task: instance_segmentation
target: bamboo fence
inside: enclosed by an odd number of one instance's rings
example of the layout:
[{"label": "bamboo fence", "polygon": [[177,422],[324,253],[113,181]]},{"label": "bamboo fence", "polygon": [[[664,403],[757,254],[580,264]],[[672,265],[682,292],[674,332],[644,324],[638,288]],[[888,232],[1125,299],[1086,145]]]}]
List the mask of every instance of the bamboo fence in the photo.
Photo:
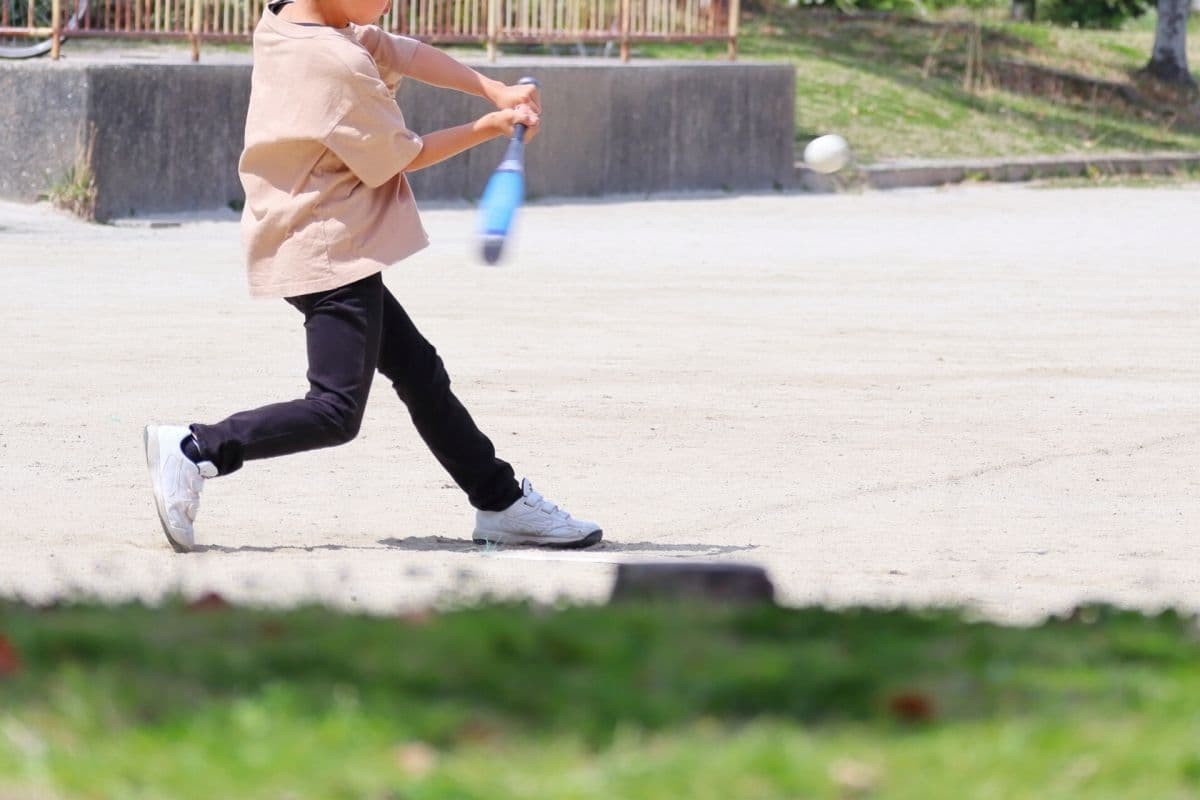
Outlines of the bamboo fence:
[{"label": "bamboo fence", "polygon": [[[434,44],[481,44],[494,60],[499,44],[537,44],[580,45],[603,43],[619,47],[622,60],[628,60],[631,42],[727,42],[730,59],[735,58],[739,0],[396,0],[378,23],[386,30]],[[247,42],[264,9],[265,0],[0,0],[0,34],[29,34],[58,39],[60,26],[63,36],[145,39],[183,39],[192,41],[193,57],[198,59],[202,41]],[[50,18],[49,26],[11,25],[9,9],[17,2],[30,4],[25,20],[35,20],[34,3],[54,6],[41,15]]]}]

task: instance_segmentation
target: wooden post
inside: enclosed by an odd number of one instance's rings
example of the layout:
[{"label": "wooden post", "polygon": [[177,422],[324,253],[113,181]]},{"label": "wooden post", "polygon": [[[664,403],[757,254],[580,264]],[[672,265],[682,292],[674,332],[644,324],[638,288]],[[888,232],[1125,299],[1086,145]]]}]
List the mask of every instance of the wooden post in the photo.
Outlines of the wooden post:
[{"label": "wooden post", "polygon": [[740,12],[740,0],[729,0],[728,41],[728,57],[730,61],[735,61],[737,57],[737,41],[739,32]]},{"label": "wooden post", "polygon": [[497,41],[499,22],[500,4],[500,0],[487,0],[487,57],[490,62],[496,62],[498,53]]},{"label": "wooden post", "polygon": [[627,63],[630,59],[630,43],[629,39],[630,33],[631,0],[621,0],[620,39],[620,58],[622,63]]},{"label": "wooden post", "polygon": [[52,48],[51,50],[52,60],[58,61],[60,57],[61,35],[61,21],[62,17],[61,0],[52,0]]},{"label": "wooden post", "polygon": [[192,62],[198,62],[200,58],[200,41],[201,23],[203,12],[203,0],[193,0],[193,12],[191,41],[192,51]]}]

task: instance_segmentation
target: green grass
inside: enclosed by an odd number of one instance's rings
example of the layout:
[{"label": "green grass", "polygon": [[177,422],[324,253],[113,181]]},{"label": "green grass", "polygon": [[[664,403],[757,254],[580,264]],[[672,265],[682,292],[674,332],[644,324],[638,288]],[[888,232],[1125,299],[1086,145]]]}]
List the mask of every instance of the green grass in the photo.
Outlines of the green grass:
[{"label": "green grass", "polygon": [[690,798],[1193,797],[1200,793],[1200,648],[1195,621],[1168,613],[1154,618],[1097,608],[1032,629],[973,623],[952,612],[637,607],[546,609],[492,607],[404,619],[352,617],[321,609],[269,611],[69,607],[48,611],[0,605],[0,633],[21,659],[18,667],[0,655],[0,746],[0,797],[127,798]]},{"label": "green grass", "polygon": [[[861,163],[918,158],[1200,150],[1200,107],[1193,101],[1160,97],[1135,76],[1149,58],[1153,37],[1153,15],[1133,22],[1122,31],[1084,31],[992,19],[984,22],[984,49],[987,78],[971,88],[964,88],[966,50],[970,26],[962,19],[920,20],[902,16],[846,15],[802,7],[754,14],[744,25],[740,51],[743,59],[787,61],[797,70],[797,146],[823,132],[839,132],[851,142]],[[1132,107],[1119,99],[1070,91],[1045,80],[1049,70],[1140,91],[1148,108]],[[722,58],[723,46],[656,45],[639,47],[639,54],[664,58]],[[1200,18],[1193,18],[1189,38],[1189,64],[1200,65]],[[1036,84],[1015,80],[1013,61],[1042,76]]]}]

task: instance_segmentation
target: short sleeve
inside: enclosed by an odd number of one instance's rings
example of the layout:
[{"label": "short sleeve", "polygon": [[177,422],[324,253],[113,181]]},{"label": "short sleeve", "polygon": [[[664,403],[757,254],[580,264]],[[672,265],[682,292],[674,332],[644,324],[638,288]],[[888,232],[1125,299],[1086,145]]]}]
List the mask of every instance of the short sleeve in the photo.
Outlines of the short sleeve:
[{"label": "short sleeve", "polygon": [[377,66],[382,78],[391,90],[395,91],[401,79],[407,72],[420,44],[418,40],[389,33],[374,25],[354,27],[354,36],[370,54]]},{"label": "short sleeve", "polygon": [[324,143],[364,184],[373,187],[382,185],[404,169],[421,151],[423,143],[420,137],[407,128],[402,114],[387,86],[378,78],[360,73],[353,73],[349,80],[350,91],[342,113],[324,139]]}]

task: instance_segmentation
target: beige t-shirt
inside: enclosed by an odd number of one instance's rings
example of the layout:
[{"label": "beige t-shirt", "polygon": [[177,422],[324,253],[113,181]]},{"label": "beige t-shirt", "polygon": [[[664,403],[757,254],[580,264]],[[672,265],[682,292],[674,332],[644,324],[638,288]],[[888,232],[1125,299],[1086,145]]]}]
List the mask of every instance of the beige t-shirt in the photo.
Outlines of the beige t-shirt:
[{"label": "beige t-shirt", "polygon": [[241,225],[251,295],[263,297],[288,297],[336,288],[371,275],[425,247],[428,243],[408,181],[402,171],[421,150],[422,140],[408,129],[394,96],[396,89],[419,44],[416,40],[389,34],[376,27],[351,25],[343,29],[290,23],[266,9],[254,32],[251,94],[239,172],[246,196]]}]

